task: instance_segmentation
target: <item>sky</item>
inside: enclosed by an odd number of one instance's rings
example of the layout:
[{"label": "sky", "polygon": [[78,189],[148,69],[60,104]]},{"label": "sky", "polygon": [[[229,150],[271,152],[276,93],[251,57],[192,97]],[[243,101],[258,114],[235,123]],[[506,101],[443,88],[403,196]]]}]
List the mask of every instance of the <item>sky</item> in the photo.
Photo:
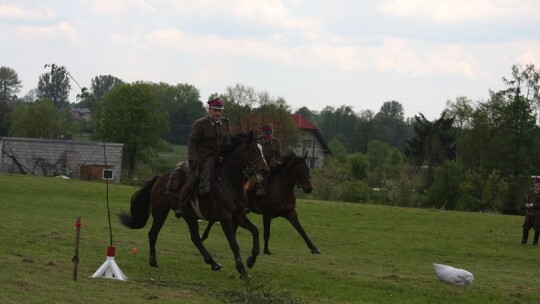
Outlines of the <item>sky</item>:
[{"label": "sky", "polygon": [[[239,84],[285,99],[293,111],[304,106],[314,111],[320,111],[326,107],[350,106],[357,113],[367,110],[377,113],[385,101],[396,101],[403,105],[406,118],[423,113],[429,120],[438,118],[449,100],[464,96],[478,103],[489,99],[489,92],[505,89],[503,77],[511,78],[511,69],[514,64],[540,66],[540,0],[222,0],[0,0],[0,65],[14,69],[22,82],[19,98],[37,87],[40,75],[49,71],[44,65],[53,63],[65,67],[81,87],[90,87],[92,78],[101,75],[112,75],[127,82],[142,81],[194,85],[200,92],[202,102],[214,93],[225,93],[226,88]],[[80,89],[72,82],[71,103]]]}]

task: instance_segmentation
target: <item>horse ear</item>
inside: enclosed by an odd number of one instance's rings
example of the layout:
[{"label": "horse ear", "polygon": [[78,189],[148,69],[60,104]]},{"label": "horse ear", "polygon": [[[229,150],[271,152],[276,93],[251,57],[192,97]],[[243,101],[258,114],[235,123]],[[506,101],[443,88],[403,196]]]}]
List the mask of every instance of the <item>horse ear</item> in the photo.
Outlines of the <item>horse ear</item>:
[{"label": "horse ear", "polygon": [[303,157],[305,159],[307,159],[308,153],[308,151],[306,151]]},{"label": "horse ear", "polygon": [[251,130],[250,132],[249,130],[248,137],[249,138],[251,139],[254,138],[254,130]]}]

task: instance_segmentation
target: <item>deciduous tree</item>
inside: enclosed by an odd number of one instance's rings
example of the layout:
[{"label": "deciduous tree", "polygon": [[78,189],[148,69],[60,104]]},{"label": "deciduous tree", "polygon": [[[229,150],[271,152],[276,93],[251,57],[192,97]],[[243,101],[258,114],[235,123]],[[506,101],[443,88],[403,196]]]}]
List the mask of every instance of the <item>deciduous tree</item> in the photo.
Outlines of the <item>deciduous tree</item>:
[{"label": "deciduous tree", "polygon": [[151,84],[151,88],[159,102],[161,103],[168,114],[169,126],[168,131],[161,136],[168,142],[174,144],[186,144],[190,133],[193,122],[206,114],[206,104],[201,103],[199,90],[192,85],[188,84],[184,84],[170,85],[166,83],[160,83],[158,84]]},{"label": "deciduous tree", "polygon": [[50,68],[50,72],[46,72],[40,76],[37,89],[37,96],[41,99],[50,99],[56,107],[58,109],[66,107],[69,105],[69,94],[71,89],[69,73],[64,66],[58,66],[54,64],[44,66]]},{"label": "deciduous tree", "polygon": [[97,100],[101,100],[114,86],[125,82],[120,79],[111,75],[99,75],[92,78],[91,83],[91,91]]},{"label": "deciduous tree", "polygon": [[58,111],[52,101],[48,99],[41,99],[33,103],[21,103],[17,105],[11,116],[12,124],[10,132],[13,136],[21,137],[40,138],[53,139],[58,138],[61,133],[60,119],[58,113]]},{"label": "deciduous tree", "polygon": [[428,174],[426,182],[426,186],[429,188],[433,182],[433,172],[436,167],[442,165],[446,159],[451,160],[455,158],[455,153],[456,149],[455,142],[455,130],[453,129],[454,117],[448,117],[444,111],[439,118],[433,122],[426,119],[424,115],[420,112],[419,116],[415,116],[416,122],[414,126],[414,130],[417,135],[410,140],[407,140],[406,154],[409,160],[417,166],[427,165]]},{"label": "deciduous tree", "polygon": [[119,142],[124,144],[124,158],[127,165],[128,172],[127,176],[130,181],[133,177],[137,161],[142,161],[146,160],[147,156],[158,148],[161,143],[160,135],[167,130],[167,116],[151,90],[150,85],[139,82],[131,84],[121,84],[117,85],[99,102],[95,112],[92,117],[95,127],[94,138],[102,139],[107,142]]},{"label": "deciduous tree", "polygon": [[22,86],[17,73],[14,69],[4,66],[0,67],[0,101],[12,100],[16,99],[16,95],[20,90]]}]

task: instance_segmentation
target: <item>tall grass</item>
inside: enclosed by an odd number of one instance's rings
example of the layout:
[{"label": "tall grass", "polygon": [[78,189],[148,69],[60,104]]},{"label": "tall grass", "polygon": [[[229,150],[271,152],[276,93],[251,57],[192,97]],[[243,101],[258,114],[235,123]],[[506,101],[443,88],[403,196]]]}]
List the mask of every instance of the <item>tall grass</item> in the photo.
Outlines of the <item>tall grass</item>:
[{"label": "tall grass", "polygon": [[[130,230],[120,226],[114,215],[121,209],[128,210],[130,197],[139,188],[125,185],[109,185],[108,199],[112,216],[113,244],[116,248],[116,261],[128,278],[126,282],[90,277],[105,260],[109,237],[105,185],[101,183],[28,176],[0,174],[0,303],[295,303],[540,303],[540,287],[538,279],[538,261],[540,247],[519,244],[522,218],[495,214],[470,213],[304,200],[300,201],[297,209],[305,229],[322,254],[312,255],[292,226],[282,218],[273,221],[270,247],[274,255],[260,255],[254,268],[249,270],[252,277],[248,282],[239,280],[229,247],[220,229],[216,226],[205,244],[216,260],[224,266],[222,270],[214,272],[205,264],[190,240],[185,223],[171,216],[165,224],[157,244],[159,269],[149,267],[147,237],[150,223],[142,230]],[[475,275],[474,285],[467,287],[447,285],[435,278],[432,266],[433,261],[468,270]],[[82,217],[78,280],[72,281],[75,230],[74,223],[77,216]],[[238,230],[238,236],[244,260],[249,254],[252,239],[246,231]],[[251,218],[258,227],[262,227],[260,216],[251,214]]]}]

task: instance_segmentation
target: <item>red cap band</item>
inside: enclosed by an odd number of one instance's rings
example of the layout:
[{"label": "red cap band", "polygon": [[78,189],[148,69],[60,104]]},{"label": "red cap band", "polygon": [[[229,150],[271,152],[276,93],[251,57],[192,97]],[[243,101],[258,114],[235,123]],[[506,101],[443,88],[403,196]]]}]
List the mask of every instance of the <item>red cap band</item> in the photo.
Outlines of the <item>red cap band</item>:
[{"label": "red cap band", "polygon": [[218,98],[211,100],[207,102],[210,107],[216,109],[223,109],[224,107],[224,103]]}]

